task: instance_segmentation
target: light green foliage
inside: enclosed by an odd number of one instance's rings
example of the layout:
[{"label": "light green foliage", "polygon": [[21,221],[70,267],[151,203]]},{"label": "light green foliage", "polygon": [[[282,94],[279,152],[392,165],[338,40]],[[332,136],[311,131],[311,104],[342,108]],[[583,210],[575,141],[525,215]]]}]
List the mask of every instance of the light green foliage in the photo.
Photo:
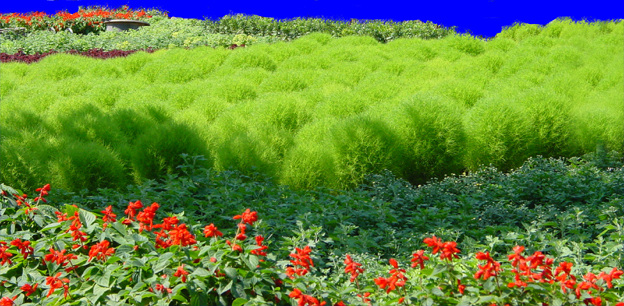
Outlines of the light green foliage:
[{"label": "light green foliage", "polygon": [[[99,180],[103,185],[118,186],[174,172],[179,153],[201,153],[217,170],[239,169],[249,173],[258,169],[298,189],[324,185],[344,188],[357,185],[368,173],[390,169],[413,183],[455,172],[477,169],[482,164],[492,164],[504,170],[519,166],[526,158],[536,155],[551,157],[580,155],[601,146],[609,150],[624,150],[622,70],[624,46],[622,22],[592,23],[557,20],[542,28],[517,24],[487,42],[464,35],[452,35],[436,40],[398,38],[383,45],[371,37],[353,35],[334,39],[330,33],[314,33],[287,43],[261,44],[232,50],[201,47],[191,49],[173,48],[152,53],[138,52],[127,57],[103,61],[58,53],[32,65],[12,63],[0,66],[2,102],[0,116],[3,141],[1,179],[33,185],[48,177],[46,156],[63,156],[71,169],[55,172],[56,180],[70,189],[86,176],[75,169],[84,163],[78,156],[63,152],[60,144],[74,141],[94,150],[99,164],[115,164],[105,176],[124,171],[124,175]],[[35,150],[22,150],[20,144],[35,145],[45,135],[55,135]],[[162,20],[182,32],[186,21]],[[15,169],[30,164],[22,174]]]},{"label": "light green foliage", "polygon": [[404,150],[401,168],[397,173],[415,183],[422,183],[434,177],[441,177],[445,174],[452,173],[458,173],[463,167],[462,159],[465,151],[465,134],[462,124],[462,115],[464,108],[460,103],[455,103],[451,100],[439,97],[432,93],[420,93],[409,98],[404,101],[390,113],[377,114],[378,118],[388,118],[396,131]]}]

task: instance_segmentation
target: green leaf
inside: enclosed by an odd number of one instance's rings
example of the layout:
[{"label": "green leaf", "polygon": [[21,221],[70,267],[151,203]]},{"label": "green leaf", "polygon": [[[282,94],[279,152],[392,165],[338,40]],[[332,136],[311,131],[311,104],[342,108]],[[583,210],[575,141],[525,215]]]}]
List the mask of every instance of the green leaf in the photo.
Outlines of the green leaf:
[{"label": "green leaf", "polygon": [[174,253],[168,252],[167,253],[160,255],[156,264],[152,266],[154,273],[158,273],[160,272],[170,265],[170,260],[174,255]]},{"label": "green leaf", "polygon": [[80,220],[85,227],[86,229],[90,231],[93,227],[93,223],[95,222],[96,218],[96,216],[92,213],[82,209],[80,209],[79,212],[79,216]]},{"label": "green leaf", "polygon": [[208,297],[202,292],[197,292],[192,295],[190,303],[190,306],[204,306],[209,304],[208,301]]},{"label": "green leaf", "polygon": [[204,277],[212,275],[207,270],[200,267],[199,267],[195,269],[190,275],[201,277]]},{"label": "green leaf", "polygon": [[488,296],[481,296],[477,302],[477,304],[482,303],[486,303],[494,301],[496,298],[497,297],[490,295],[486,295]]},{"label": "green leaf", "polygon": [[117,247],[115,251],[115,254],[119,255],[123,255],[125,254],[134,252],[134,246],[132,245],[125,244]]},{"label": "green leaf", "polygon": [[122,223],[118,221],[119,222],[112,223],[112,228],[114,228],[120,234],[124,237],[128,236],[126,226],[122,224]]},{"label": "green leaf", "polygon": [[243,305],[249,301],[247,300],[242,298],[238,298],[236,299],[232,302],[232,306],[239,306]]},{"label": "green leaf", "polygon": [[103,287],[109,287],[111,275],[109,271],[107,271],[103,274],[105,275],[97,275],[93,277],[93,279],[95,282],[97,284]]},{"label": "green leaf", "polygon": [[446,295],[442,291],[438,286],[434,286],[431,290],[431,293],[437,296],[442,296]]},{"label": "green leaf", "polygon": [[252,254],[249,258],[249,261],[251,265],[251,270],[255,270],[259,264],[259,260],[257,256],[253,255]]},{"label": "green leaf", "polygon": [[56,223],[51,223],[47,225],[40,230],[40,232],[46,231],[58,228],[62,226],[62,223],[58,222],[54,222]]},{"label": "green leaf", "polygon": [[231,267],[228,267],[224,269],[224,271],[228,278],[232,279],[236,279],[236,278],[238,274],[236,269]]},{"label": "green leaf", "polygon": [[220,296],[221,295],[225,292],[231,289],[231,288],[233,284],[233,280],[231,280],[227,285],[223,287],[219,286],[219,290],[218,288],[217,292]]}]

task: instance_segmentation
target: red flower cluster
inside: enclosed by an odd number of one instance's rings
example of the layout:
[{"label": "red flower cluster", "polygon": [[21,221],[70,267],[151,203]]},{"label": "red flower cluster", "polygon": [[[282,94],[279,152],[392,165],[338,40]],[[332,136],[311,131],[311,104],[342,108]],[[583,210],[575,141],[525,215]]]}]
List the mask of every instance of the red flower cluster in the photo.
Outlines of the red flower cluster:
[{"label": "red flower cluster", "polygon": [[127,225],[131,224],[132,221],[134,221],[137,213],[137,210],[142,208],[143,206],[140,200],[135,201],[137,202],[129,202],[129,204],[127,208],[124,212],[128,217],[127,219],[122,222]]},{"label": "red flower cluster", "polygon": [[258,256],[267,256],[267,253],[263,251],[269,248],[268,247],[268,246],[262,244],[265,238],[259,235],[255,237],[256,243],[259,248],[255,249],[250,251],[250,253]]},{"label": "red flower cluster", "polygon": [[379,277],[373,280],[381,289],[386,289],[386,292],[389,293],[394,290],[398,287],[404,287],[407,280],[404,274],[406,270],[398,268],[398,264],[395,259],[391,258],[389,262],[394,268],[388,272],[392,275],[388,278]]},{"label": "red flower cluster", "polygon": [[112,205],[110,205],[105,209],[100,212],[104,214],[102,218],[104,222],[103,226],[103,230],[105,230],[107,228],[108,222],[116,222],[116,219],[117,215],[113,213],[112,209]]},{"label": "red flower cluster", "polygon": [[[101,8],[85,10],[81,8],[77,13],[71,13],[60,11],[53,15],[49,15],[44,12],[34,12],[26,14],[16,13],[6,14],[0,15],[0,28],[5,27],[27,27],[36,30],[46,30],[53,27],[57,32],[71,27],[74,31],[85,31],[85,27],[91,30],[104,30],[103,24],[104,20],[109,18],[124,19],[139,19],[137,20],[147,19],[153,17],[143,10],[139,11],[133,11],[126,7],[118,10],[103,9]],[[167,16],[167,13],[162,14]]]},{"label": "red flower cluster", "polygon": [[411,267],[414,268],[418,266],[421,268],[419,269],[424,269],[424,261],[426,261],[430,259],[428,258],[430,257],[422,255],[424,254],[424,250],[419,250],[414,253],[413,252],[413,257],[411,261],[412,263]]},{"label": "red flower cluster", "polygon": [[298,306],[303,306],[307,305],[312,306],[322,306],[327,304],[324,301],[320,302],[315,298],[311,296],[303,294],[299,289],[295,288],[289,295],[290,298],[297,299],[298,301]]},{"label": "red flower cluster", "polygon": [[[74,211],[74,216],[67,218],[67,221],[71,220],[72,222],[68,229],[64,232],[68,232],[71,231],[72,233],[72,240],[75,241],[79,241],[81,245],[85,245],[84,244],[88,239],[88,237],[86,233],[80,230],[81,229],[83,225],[80,220],[79,213],[78,211]],[[76,244],[71,247],[75,249],[80,247],[80,245]]]},{"label": "red flower cluster", "polygon": [[181,279],[183,283],[186,282],[187,276],[185,276],[189,274],[189,272],[185,271],[184,268],[184,264],[180,265],[182,266],[179,266],[174,274],[174,277],[181,277]]},{"label": "red flower cluster", "polygon": [[29,284],[25,284],[21,287],[19,288],[26,294],[24,295],[29,296],[35,292],[39,284],[38,283],[33,286]]},{"label": "red flower cluster", "polygon": [[[508,255],[508,258],[514,268],[511,272],[515,274],[515,282],[507,284],[509,288],[518,287],[526,287],[528,282],[537,282],[535,281],[553,283],[555,282],[552,272],[552,266],[554,263],[554,259],[545,257],[541,252],[537,251],[532,255],[526,258],[521,254],[524,250],[524,246],[516,246],[513,248],[514,254]],[[541,271],[537,271],[537,269],[541,269]]]},{"label": "red flower cluster", "polygon": [[34,249],[30,245],[30,241],[23,241],[19,238],[14,240],[11,243],[11,245],[15,246],[19,249],[21,254],[22,254],[24,259],[25,259],[30,255],[34,253]]},{"label": "red flower cluster", "polygon": [[448,242],[442,242],[442,240],[434,236],[430,238],[425,238],[424,241],[428,246],[433,248],[432,252],[434,255],[440,252],[440,259],[442,260],[447,259],[451,261],[455,258],[460,258],[457,254],[461,251],[456,248],[457,243],[452,241]]},{"label": "red flower cluster", "polygon": [[241,219],[241,223],[245,223],[251,225],[253,225],[254,222],[258,220],[257,213],[258,212],[250,212],[250,209],[245,209],[247,210],[240,215],[237,215],[232,218],[234,219]]},{"label": "red flower cluster", "polygon": [[501,270],[500,263],[492,259],[488,251],[485,253],[479,252],[475,255],[478,260],[485,260],[486,262],[485,266],[478,265],[479,271],[476,272],[474,276],[475,279],[481,279],[486,280],[493,276],[497,276]]},{"label": "red flower cluster", "polygon": [[129,202],[127,209],[123,212],[128,216],[122,223],[129,226],[134,220],[139,221],[139,233],[144,230],[151,231],[157,228],[161,230],[153,233],[156,235],[156,248],[167,248],[173,245],[189,246],[197,242],[194,235],[189,232],[186,224],[182,224],[178,225],[179,220],[175,217],[165,217],[162,224],[154,224],[153,220],[159,207],[158,203],[153,203],[142,211],[138,213],[136,212],[143,207],[143,206],[139,199],[135,202]]},{"label": "red flower cluster", "polygon": [[[69,260],[77,259],[78,257],[76,255],[72,254],[65,254],[67,250],[57,251],[54,250],[51,246],[49,250],[51,252],[43,257],[44,262],[53,262],[62,267],[66,266],[69,262]],[[78,267],[70,267],[65,269],[68,272]]]},{"label": "red flower cluster", "polygon": [[58,272],[54,277],[50,276],[46,278],[46,285],[49,285],[50,287],[49,291],[46,297],[49,297],[56,289],[63,288],[64,290],[64,298],[67,298],[69,287],[67,284],[69,283],[69,279],[67,278],[59,279],[61,272]]},{"label": "red flower cluster", "polygon": [[93,257],[95,257],[99,260],[104,261],[106,261],[106,257],[113,255],[115,253],[115,249],[113,248],[109,248],[110,242],[106,240],[104,240],[92,246],[89,252],[89,257],[88,261],[91,261]]},{"label": "red flower cluster", "polygon": [[350,281],[354,282],[359,275],[362,271],[363,273],[364,269],[360,267],[363,265],[352,260],[349,254],[347,254],[344,262],[346,266],[345,269],[345,273],[349,273],[351,274]]},{"label": "red flower cluster", "polygon": [[[166,248],[173,245],[188,246],[196,243],[197,242],[194,235],[189,232],[187,227],[184,223],[179,225],[172,228],[168,233],[163,230],[160,232],[163,234],[155,233],[160,236],[156,238],[157,247]],[[162,238],[160,237],[168,239],[166,240],[160,239]]]},{"label": "red flower cluster", "polygon": [[310,256],[311,250],[309,246],[305,246],[303,249],[297,248],[295,253],[291,253],[289,256],[295,259],[290,261],[294,267],[287,267],[286,272],[287,276],[294,280],[295,275],[303,276],[309,272],[310,268],[314,266],[313,262]]},{"label": "red flower cluster", "polygon": [[0,241],[0,259],[2,260],[0,264],[1,265],[3,265],[8,262],[10,266],[11,263],[12,265],[11,257],[15,255],[6,251],[10,248],[9,247],[6,242],[2,241]]},{"label": "red flower cluster", "polygon": [[34,198],[34,201],[37,202],[41,200],[42,201],[47,204],[47,200],[42,196],[48,195],[50,190],[50,184],[46,184],[41,188],[35,189],[37,190],[35,191],[40,193],[39,196]]},{"label": "red flower cluster", "polygon": [[156,214],[156,212],[159,208],[159,204],[154,202],[150,206],[146,207],[143,211],[139,212],[137,216],[137,221],[139,221],[139,232],[142,232],[144,230],[152,231],[153,221],[153,220]]},{"label": "red flower cluster", "polygon": [[14,304],[15,298],[16,300],[18,296],[14,296],[13,298],[8,297],[4,297],[0,299],[0,306],[13,306]]},{"label": "red flower cluster", "polygon": [[204,229],[204,233],[205,237],[212,237],[223,236],[223,233],[220,232],[215,225],[211,223],[211,224],[206,226]]}]

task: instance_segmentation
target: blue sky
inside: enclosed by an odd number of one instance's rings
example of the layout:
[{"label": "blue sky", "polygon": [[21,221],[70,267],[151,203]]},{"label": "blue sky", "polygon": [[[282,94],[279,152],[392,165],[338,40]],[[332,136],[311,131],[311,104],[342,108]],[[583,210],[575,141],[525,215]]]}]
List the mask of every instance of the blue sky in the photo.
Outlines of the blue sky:
[{"label": "blue sky", "polygon": [[559,17],[570,17],[575,20],[601,20],[624,19],[624,10],[618,8],[617,3],[622,1],[607,0],[561,1],[534,0],[516,1],[495,0],[461,1],[456,0],[400,1],[393,0],[379,1],[304,0],[276,1],[258,0],[254,1],[244,0],[199,1],[183,0],[174,1],[162,0],[153,1],[139,0],[26,0],[16,1],[0,0],[0,13],[42,11],[52,14],[60,10],[75,12],[79,6],[90,6],[97,5],[115,8],[125,4],[133,8],[159,8],[170,12],[170,16],[202,19],[207,18],[216,19],[230,13],[252,14],[280,19],[299,17],[321,17],[335,19],[376,19],[400,21],[405,20],[415,20],[430,21],[447,27],[456,26],[459,32],[488,37],[492,37],[506,26],[510,26],[515,22],[540,24],[544,25]]}]

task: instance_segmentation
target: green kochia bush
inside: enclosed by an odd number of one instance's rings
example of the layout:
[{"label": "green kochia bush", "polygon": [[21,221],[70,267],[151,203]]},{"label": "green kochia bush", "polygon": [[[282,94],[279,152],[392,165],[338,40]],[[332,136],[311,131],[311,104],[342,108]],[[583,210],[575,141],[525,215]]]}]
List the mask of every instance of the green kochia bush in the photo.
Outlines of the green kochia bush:
[{"label": "green kochia bush", "polygon": [[[43,181],[52,181],[62,188],[72,189],[81,186],[92,190],[104,186],[119,188],[133,182],[140,182],[147,178],[156,178],[175,171],[175,165],[181,163],[180,154],[186,152],[195,152],[201,154],[208,154],[205,144],[192,128],[174,122],[162,110],[152,107],[146,107],[135,109],[120,109],[106,113],[98,106],[91,104],[82,104],[78,107],[54,107],[49,111],[56,114],[45,119],[24,111],[16,111],[12,114],[18,118],[31,117],[30,123],[37,122],[35,130],[23,131],[8,129],[0,151],[0,156],[6,165],[1,168],[2,181],[18,181],[27,184],[39,184]],[[16,171],[10,165],[29,164],[25,169],[25,173]],[[19,142],[12,145],[13,141]]]},{"label": "green kochia bush", "polygon": [[[80,157],[54,166],[74,165],[71,170],[57,171],[56,181],[48,181],[46,151],[50,149],[49,158],[74,156],[64,151],[73,140],[93,150],[100,164],[115,164],[89,187],[119,187],[174,172],[179,153],[202,153],[217,170],[236,169],[249,173],[258,170],[277,178],[280,183],[306,189],[321,185],[342,188],[355,187],[367,174],[388,169],[413,183],[421,183],[433,178],[474,169],[489,163],[505,171],[519,166],[530,156],[556,157],[581,155],[599,148],[624,151],[623,71],[622,66],[624,23],[573,23],[557,20],[538,32],[518,26],[488,41],[453,34],[437,40],[399,39],[383,45],[370,37],[351,36],[335,39],[330,34],[316,33],[296,39],[292,43],[260,44],[233,50],[206,48],[160,50],[150,54],[138,52],[124,58],[100,60],[56,53],[33,65],[13,63],[0,65],[0,120],[3,162],[0,169],[0,179],[34,187],[46,181],[70,189],[83,187],[75,184],[89,175],[77,173]],[[42,148],[29,149],[41,142]]]}]

